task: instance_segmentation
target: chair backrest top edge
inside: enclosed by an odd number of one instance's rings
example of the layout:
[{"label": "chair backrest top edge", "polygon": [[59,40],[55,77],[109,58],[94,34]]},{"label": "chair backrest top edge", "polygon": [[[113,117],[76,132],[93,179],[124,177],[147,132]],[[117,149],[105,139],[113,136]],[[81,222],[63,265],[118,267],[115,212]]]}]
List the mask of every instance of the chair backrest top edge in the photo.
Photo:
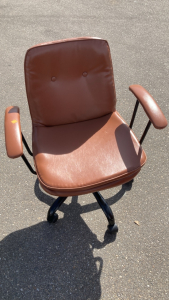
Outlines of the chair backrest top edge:
[{"label": "chair backrest top edge", "polygon": [[27,53],[33,49],[39,47],[52,45],[61,43],[72,42],[82,41],[91,40],[97,40],[104,41],[108,44],[107,40],[97,37],[79,37],[75,38],[72,38],[57,40],[43,43],[37,44],[29,48],[26,53],[25,58],[27,54]]}]

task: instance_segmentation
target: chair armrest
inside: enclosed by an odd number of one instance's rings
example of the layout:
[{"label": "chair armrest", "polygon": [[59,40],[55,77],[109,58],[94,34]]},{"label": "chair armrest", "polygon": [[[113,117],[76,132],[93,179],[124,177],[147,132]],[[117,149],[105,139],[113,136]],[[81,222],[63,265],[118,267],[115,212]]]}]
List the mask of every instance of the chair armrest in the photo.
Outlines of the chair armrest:
[{"label": "chair armrest", "polygon": [[129,90],[134,94],[143,107],[148,117],[153,124],[155,128],[160,129],[165,128],[167,125],[167,121],[163,113],[158,105],[151,95],[141,86],[139,85],[131,85],[130,87],[129,85]]},{"label": "chair armrest", "polygon": [[6,149],[8,157],[12,158],[16,158],[22,156],[23,154],[22,136],[21,133],[20,119],[19,108],[16,106],[11,106],[7,108],[5,112],[5,133]]}]

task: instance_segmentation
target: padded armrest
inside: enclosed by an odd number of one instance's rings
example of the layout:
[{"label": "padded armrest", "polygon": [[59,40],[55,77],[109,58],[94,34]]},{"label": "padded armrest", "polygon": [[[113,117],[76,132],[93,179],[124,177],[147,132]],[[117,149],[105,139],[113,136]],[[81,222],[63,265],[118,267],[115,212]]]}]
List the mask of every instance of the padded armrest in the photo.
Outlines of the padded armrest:
[{"label": "padded armrest", "polygon": [[143,107],[148,117],[153,124],[155,128],[160,129],[165,128],[167,125],[167,121],[163,113],[156,102],[153,98],[142,86],[138,85],[131,85],[130,87],[129,85],[129,90],[134,94]]},{"label": "padded armrest", "polygon": [[19,108],[16,106],[11,106],[7,108],[5,112],[5,133],[6,149],[8,157],[12,158],[16,158],[22,156],[23,154],[22,136],[21,133],[20,119]]}]

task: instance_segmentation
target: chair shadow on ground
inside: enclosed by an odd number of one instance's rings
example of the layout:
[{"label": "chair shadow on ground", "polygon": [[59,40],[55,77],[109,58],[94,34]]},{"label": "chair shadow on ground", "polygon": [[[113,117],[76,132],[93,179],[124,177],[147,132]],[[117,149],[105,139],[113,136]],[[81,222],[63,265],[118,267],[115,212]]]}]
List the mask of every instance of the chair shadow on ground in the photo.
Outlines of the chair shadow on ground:
[{"label": "chair shadow on ground", "polygon": [[[100,209],[97,203],[93,203],[82,206],[78,203],[78,197],[72,197],[72,201],[69,205],[65,203],[59,209],[64,212],[64,217],[55,224],[49,224],[45,221],[30,227],[12,233],[3,239],[1,243],[1,277],[0,289],[1,299],[54,299],[64,299],[97,300],[101,298],[101,289],[100,278],[103,266],[103,261],[101,257],[94,257],[93,250],[95,248],[99,249],[114,241],[116,237],[105,233],[104,242],[100,242],[83,220],[80,214]],[[36,179],[35,186],[35,194],[41,201],[49,205],[53,203],[54,199],[43,193],[39,188],[39,183]],[[131,189],[132,183],[123,185],[120,191],[114,196],[106,200],[109,205],[116,202],[123,196],[126,191]]]}]

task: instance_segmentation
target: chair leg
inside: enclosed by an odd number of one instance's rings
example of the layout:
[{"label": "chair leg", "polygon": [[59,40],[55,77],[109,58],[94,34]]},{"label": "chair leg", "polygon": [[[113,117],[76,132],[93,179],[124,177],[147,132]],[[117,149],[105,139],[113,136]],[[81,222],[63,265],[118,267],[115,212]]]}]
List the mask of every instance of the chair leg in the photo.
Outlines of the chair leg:
[{"label": "chair leg", "polygon": [[58,219],[58,214],[54,213],[57,211],[55,210],[58,210],[61,205],[66,199],[68,197],[58,197],[54,202],[49,209],[47,216],[47,221],[50,223],[55,223]]},{"label": "chair leg", "polygon": [[104,213],[107,218],[108,222],[109,223],[107,229],[108,227],[108,232],[110,233],[114,233],[118,232],[118,228],[116,224],[115,223],[115,219],[113,213],[111,209],[106,202],[102,196],[99,192],[94,192],[93,194],[102,210],[103,210]]}]

